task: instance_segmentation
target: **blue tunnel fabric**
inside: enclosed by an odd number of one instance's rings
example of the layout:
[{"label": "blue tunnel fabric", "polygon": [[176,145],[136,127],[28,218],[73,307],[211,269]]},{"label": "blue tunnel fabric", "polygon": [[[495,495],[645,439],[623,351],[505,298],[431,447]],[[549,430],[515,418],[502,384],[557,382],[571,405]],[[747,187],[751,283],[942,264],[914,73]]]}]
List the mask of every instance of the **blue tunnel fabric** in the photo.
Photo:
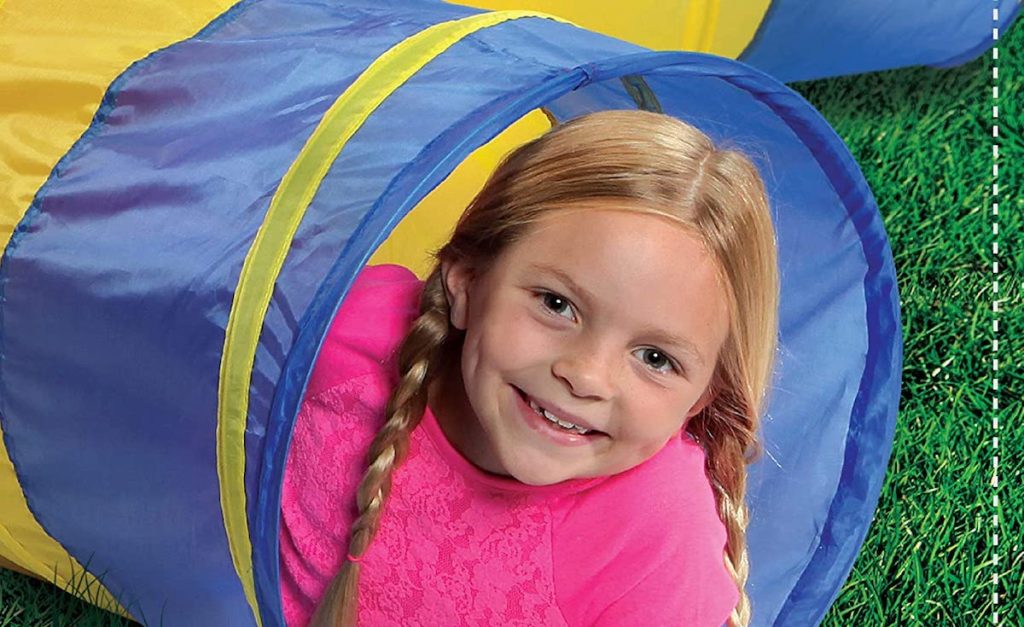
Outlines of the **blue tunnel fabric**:
[{"label": "blue tunnel fabric", "polygon": [[[326,107],[379,53],[446,16],[409,10],[403,14],[368,4],[342,7],[320,2],[294,3],[246,2],[202,33],[152,56],[129,70],[107,96],[112,109],[51,176],[9,247],[2,266],[4,350],[2,390],[4,430],[30,505],[45,528],[129,604],[136,615],[156,621],[165,605],[190,614],[168,617],[166,624],[195,624],[189,615],[207,624],[250,624],[252,619],[230,560],[220,510],[215,451],[218,368],[226,319],[241,263],[277,185]],[[254,373],[247,441],[247,493],[254,504],[256,472],[262,461],[266,412],[280,370],[261,358]],[[294,327],[290,302],[277,300],[269,326]],[[271,332],[261,344],[261,354],[283,362],[286,351]],[[357,46],[340,34],[361,31]],[[332,235],[342,241],[355,222]],[[446,13],[455,18],[471,11],[453,8]],[[314,259],[330,260],[338,253],[327,251]]]},{"label": "blue tunnel fabric", "polygon": [[1010,25],[1020,9],[1019,0],[995,0],[985,3],[974,0],[944,0],[939,3],[929,0],[859,0],[855,2],[822,2],[818,0],[772,0],[759,31],[738,59],[760,69],[785,82],[891,69],[915,65],[952,66],[971,60],[992,46],[993,14],[984,4],[998,11],[998,24],[1001,31]]},{"label": "blue tunnel fabric", "polygon": [[[474,10],[448,4],[246,0],[193,37],[133,65],[111,88],[93,125],[55,170],[19,227],[0,266],[0,419],[29,504],[43,526],[141,617],[168,625],[255,624],[232,564],[221,517],[215,446],[218,372],[227,318],[241,265],[281,178],[332,101],[383,51],[433,24],[474,14]],[[699,54],[658,53],[550,20],[528,18],[487,28],[460,41],[417,73],[374,112],[336,159],[300,226],[275,288],[254,364],[246,432],[246,490],[257,594],[264,626],[283,625],[278,586],[278,531],[281,481],[293,422],[324,333],[359,269],[402,217],[473,150],[531,110],[543,105],[562,120],[596,109],[635,107],[618,78],[642,75],[665,110],[752,155],[767,182],[779,237],[783,297],[780,366],[764,429],[767,454],[752,470],[748,497],[753,513],[749,537],[755,625],[805,625],[821,618],[845,579],[870,524],[888,458],[899,392],[900,330],[894,271],[884,229],[867,185],[842,142],[808,103],[770,77],[740,63]]]}]

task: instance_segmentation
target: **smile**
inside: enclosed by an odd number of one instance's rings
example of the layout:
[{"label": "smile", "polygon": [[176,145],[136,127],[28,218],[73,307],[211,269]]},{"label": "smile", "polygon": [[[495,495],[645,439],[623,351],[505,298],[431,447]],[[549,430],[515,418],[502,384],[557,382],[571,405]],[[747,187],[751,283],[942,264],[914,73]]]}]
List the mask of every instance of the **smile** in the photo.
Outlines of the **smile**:
[{"label": "smile", "polygon": [[536,404],[531,398],[528,403],[534,412],[543,417],[550,422],[568,431],[572,431],[581,434],[587,434],[593,432],[570,422],[562,421],[545,409]]}]

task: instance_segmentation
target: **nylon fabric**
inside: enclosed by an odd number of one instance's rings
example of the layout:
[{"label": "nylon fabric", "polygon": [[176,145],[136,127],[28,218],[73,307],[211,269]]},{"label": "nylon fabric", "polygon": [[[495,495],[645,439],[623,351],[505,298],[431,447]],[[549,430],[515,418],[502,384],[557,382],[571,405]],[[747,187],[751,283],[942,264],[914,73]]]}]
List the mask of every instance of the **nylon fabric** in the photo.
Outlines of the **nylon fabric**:
[{"label": "nylon fabric", "polygon": [[367,265],[394,264],[410,269],[421,279],[425,279],[432,266],[432,259],[427,252],[439,249],[445,242],[451,227],[504,155],[516,147],[539,136],[552,127],[552,121],[540,110],[534,110],[513,124],[498,136],[476,150],[466,159],[439,185],[428,194],[395,228],[388,238],[373,253]]},{"label": "nylon fabric", "polygon": [[[28,209],[35,193],[57,162],[89,125],[109,83],[131,63],[158,49],[195,33],[236,0],[179,0],[173,3],[139,0],[130,12],[103,0],[83,0],[71,3],[54,0],[14,0],[0,3],[0,250],[5,249],[14,231]],[[29,508],[8,452],[0,416],[0,500],[5,514],[0,522],[0,554],[33,575],[124,616],[130,616],[113,595],[40,525]]]},{"label": "nylon fabric", "polygon": [[[931,63],[935,68],[945,68],[957,66],[973,60],[990,50],[994,45],[994,40],[990,37],[983,37],[972,47],[962,50],[947,58]],[[1006,33],[1024,7],[1024,3],[1019,0],[1003,0],[999,6],[998,20],[993,20],[992,27],[998,29],[998,33]]]},{"label": "nylon fabric", "polygon": [[[937,4],[930,0],[909,0],[897,3],[886,0],[860,0],[856,2],[824,2],[813,0],[645,0],[627,3],[599,0],[584,3],[571,0],[467,0],[460,3],[483,8],[528,8],[563,16],[587,28],[655,49],[706,52],[744,61],[786,82],[921,65],[944,67],[961,64],[977,57],[992,46],[990,13],[978,9],[978,0],[950,0]],[[1005,31],[1020,9],[1020,0],[997,0],[991,8],[999,10],[1000,31]]]},{"label": "nylon fabric", "polygon": [[707,52],[711,51],[714,35],[717,30],[719,18],[719,0],[691,0],[687,5],[686,14],[682,23],[682,42],[681,49],[699,52]]},{"label": "nylon fabric", "polygon": [[251,375],[263,320],[267,313],[274,285],[302,217],[326,173],[347,142],[383,100],[427,63],[470,33],[505,21],[546,15],[521,11],[482,14],[433,26],[400,43],[375,60],[335,102],[325,115],[282,180],[272,200],[263,224],[244,262],[229,316],[220,375],[217,444],[222,509],[233,560],[257,623],[262,624],[254,586],[245,489],[245,455],[244,440]]},{"label": "nylon fabric", "polygon": [[12,232],[56,163],[88,127],[110,82],[133,62],[161,48],[192,35],[238,0],[143,0],[133,1],[131,10],[105,0],[12,0],[0,6],[0,250],[6,247]]},{"label": "nylon fabric", "polygon": [[657,50],[682,50],[704,52],[735,58],[747,47],[762,22],[771,0],[676,0],[669,2],[662,0],[638,0],[628,3],[612,0],[592,0],[585,3],[572,0],[460,0],[458,4],[489,9],[529,9],[561,16],[585,28]]},{"label": "nylon fabric", "polygon": [[[29,576],[35,577],[35,575],[21,566],[12,562],[5,558],[0,557],[0,568],[10,570]],[[0,534],[4,531],[0,530]]]},{"label": "nylon fabric", "polygon": [[[42,525],[155,623],[166,609],[164,625],[255,625],[224,529],[217,455],[218,397],[226,330],[243,263],[261,228],[276,190],[328,109],[378,56],[435,23],[466,18],[473,10],[442,3],[311,0],[245,0],[196,36],[147,57],[117,78],[91,128],[53,171],[7,248],[0,273],[0,413],[28,504]],[[774,584],[763,557],[752,566],[751,587],[755,608],[783,608],[759,615],[779,625],[811,624],[844,580],[869,524],[885,468],[899,388],[898,300],[884,230],[865,183],[841,141],[804,101],[771,78],[747,66],[700,54],[657,53],[553,20],[531,18],[504,22],[466,36],[424,66],[377,106],[330,165],[299,223],[271,292],[255,352],[238,448],[244,449],[243,483],[257,605],[266,627],[280,626],[278,527],[281,479],[295,413],[328,323],[358,271],[407,214],[478,148],[537,110],[554,121],[605,108],[661,107],[754,154],[770,187],[784,248],[783,368],[765,434],[785,472],[773,486],[753,472],[750,492],[756,525],[800,529],[805,543],[771,552],[768,535],[750,535],[751,550],[791,566],[795,577]],[[821,358],[803,348],[825,323],[836,351],[806,382],[791,380]],[[815,410],[809,418],[792,397],[805,382]],[[773,492],[791,507],[772,511]],[[837,269],[826,278],[813,272],[826,264]],[[813,438],[789,437],[813,424]]]},{"label": "nylon fabric", "polygon": [[[949,65],[951,61],[963,62],[992,46],[992,11],[979,8],[979,0],[945,0],[939,4],[931,0],[860,0],[856,2],[821,2],[817,0],[773,0],[762,25],[750,45],[738,58],[786,82],[885,70],[916,65]],[[1001,21],[1008,25],[1019,7],[1019,0],[995,0],[990,8],[999,10]]]},{"label": "nylon fabric", "polygon": [[738,58],[751,42],[764,22],[772,0],[718,0],[718,19],[708,52],[734,59]]},{"label": "nylon fabric", "polygon": [[[30,509],[79,562],[99,574],[141,621],[169,607],[186,607],[210,624],[242,624],[232,610],[230,582],[221,576],[212,528],[223,536],[218,504],[198,505],[209,494],[217,495],[215,471],[212,481],[195,480],[205,469],[205,430],[187,422],[212,414],[191,404],[187,392],[202,392],[209,387],[200,380],[204,351],[184,343],[160,341],[172,326],[160,297],[178,276],[168,259],[206,262],[195,276],[208,280],[218,274],[192,237],[187,258],[163,240],[180,221],[181,213],[156,228],[139,227],[140,216],[158,220],[165,203],[179,197],[174,189],[188,188],[191,198],[218,188],[200,179],[204,168],[186,168],[193,180],[179,188],[172,163],[181,131],[173,125],[194,122],[182,112],[181,90],[153,84],[168,61],[179,63],[182,43],[135,63],[112,84],[90,128],[55,168],[9,243],[0,272],[3,355],[0,400],[8,451],[17,468]],[[182,84],[200,90],[216,86],[203,76],[211,64],[208,39],[254,3],[228,12],[183,46],[185,50],[198,48],[205,63],[181,63],[193,76]],[[156,356],[169,348],[179,355],[170,359],[188,366],[167,377],[161,368],[157,389],[145,375],[149,365],[168,361]],[[158,134],[166,127],[168,135],[154,142],[120,141],[127,127]],[[155,196],[138,195],[146,186],[145,167],[161,160]],[[148,309],[135,296],[152,280],[160,284],[149,292],[156,297]],[[112,262],[113,275],[102,271],[95,281],[85,279],[103,258]],[[154,113],[168,115],[169,124],[147,126]],[[199,324],[183,337],[202,337],[209,325]],[[48,328],[44,333],[20,332],[37,321]],[[61,266],[71,271],[58,280],[50,271]],[[196,303],[178,301],[170,309],[181,311]],[[92,169],[92,158],[117,165]],[[187,452],[187,459],[171,459],[170,451]],[[82,376],[83,361],[93,366],[90,376]],[[160,388],[160,402],[146,396]],[[227,185],[236,199],[242,187]],[[150,333],[138,332],[146,324],[156,325]],[[259,56],[239,54],[236,62]],[[180,72],[169,83],[180,86]],[[53,314],[73,310],[75,317]],[[261,177],[248,161],[244,167]],[[95,194],[97,184],[109,191]]]},{"label": "nylon fabric", "polygon": [[[784,342],[797,358],[789,358],[789,378],[832,353],[843,353],[831,376],[818,369],[812,395],[821,400],[800,401],[836,421],[814,442],[826,441],[830,450],[858,448],[865,444],[855,439],[864,427],[872,432],[874,463],[845,465],[842,457],[812,455],[784,431],[796,424],[815,429],[822,420],[808,422],[791,394],[777,393],[778,401],[768,414],[783,413],[791,421],[784,425],[775,418],[779,431],[768,439],[779,447],[760,463],[764,468],[784,459],[787,473],[778,489],[792,488],[791,496],[803,494],[807,486],[794,487],[793,480],[824,474],[823,480],[813,482],[818,508],[832,506],[852,519],[864,516],[870,520],[882,480],[890,444],[885,425],[892,425],[898,391],[898,348],[887,342],[886,325],[864,329],[866,308],[880,312],[880,319],[899,320],[894,292],[883,290],[858,296],[864,285],[894,281],[883,228],[862,180],[853,160],[843,155],[842,142],[801,98],[757,71],[699,55],[638,54],[580,68],[577,81],[556,82],[487,117],[470,117],[431,142],[379,199],[360,228],[371,238],[394,227],[392,222],[437,182],[472,147],[541,102],[559,119],[602,108],[630,108],[636,105],[617,79],[623,75],[645,75],[660,99],[671,98],[672,104],[715,139],[750,148],[777,196],[773,202],[789,244],[782,247],[780,265],[789,268]],[[363,237],[339,258],[309,308],[310,320],[303,319],[272,410],[272,434],[288,427],[289,403],[300,397],[322,329],[346,291],[351,275],[361,266],[361,255],[376,244]],[[754,522],[763,530],[782,519],[807,531],[802,544],[782,560],[771,552],[770,539],[759,538],[760,550],[796,570],[786,581],[792,584],[803,570],[828,562],[814,556],[820,527],[806,526],[813,509],[798,503],[789,512],[777,510]],[[848,534],[835,539],[827,552],[836,560],[828,586],[839,586],[851,566],[864,535]],[[792,589],[772,582],[771,564],[763,561],[752,572],[760,606],[784,604]],[[833,285],[796,274],[841,262],[843,281]],[[830,345],[808,351],[823,328],[850,330]],[[807,236],[800,226],[815,232],[842,233],[839,247]],[[879,412],[863,416],[856,413],[858,398],[874,397]],[[867,258],[884,273],[865,275],[856,268]],[[855,209],[859,216],[872,215],[871,223],[853,228],[849,220]],[[789,616],[774,625],[803,625],[805,617]],[[836,385],[835,371],[846,371],[850,380]],[[759,625],[774,624],[771,611],[763,613]],[[323,190],[317,198],[338,198],[338,191]],[[541,31],[558,28],[553,23],[530,24]],[[876,370],[889,372],[873,381],[865,372]],[[684,90],[665,90],[667,80],[677,82]],[[771,496],[751,494],[762,507]],[[267,463],[267,473],[276,472],[279,462]],[[819,595],[816,607],[823,611],[828,606]],[[270,490],[277,480],[268,478],[262,482]],[[857,532],[866,533],[867,525],[862,518]],[[391,127],[381,116],[381,131]],[[258,520],[267,521],[272,514],[259,514]],[[812,462],[814,471],[798,465]],[[752,108],[744,93],[758,103]],[[284,445],[267,445],[282,452]],[[275,556],[276,550],[257,551]],[[368,143],[383,136],[366,137]]]},{"label": "nylon fabric", "polygon": [[[259,352],[254,372],[277,373],[267,427],[266,453],[255,493],[259,495],[255,516],[257,587],[263,599],[273,599],[278,579],[277,536],[281,475],[297,403],[331,312],[343,299],[352,277],[408,212],[477,147],[498,136],[541,104],[584,83],[587,75],[579,66],[589,59],[638,53],[644,49],[551,20],[529,19],[502,23],[465,39],[417,73],[401,89],[400,96],[386,100],[335,161],[296,236],[296,249],[314,253],[289,255],[275,291],[274,304],[265,322],[262,345],[292,345],[283,371],[268,351]],[[480,50],[510,50],[524,35],[534,42],[526,59],[503,54],[480,54]],[[452,75],[474,85],[475,89],[448,89]],[[287,317],[283,303],[305,312],[297,324]],[[319,284],[297,279],[313,274],[320,278]],[[628,102],[633,103],[620,84],[618,91]],[[253,392],[252,399],[260,403],[265,395]],[[395,127],[407,129],[407,134],[395,134]]]},{"label": "nylon fabric", "polygon": [[[28,551],[21,543],[17,541],[6,525],[0,525],[0,567],[13,569],[40,578],[46,570],[45,564],[39,559]],[[16,494],[5,494],[1,496],[5,503],[13,503],[19,498],[24,504],[24,498],[20,491]],[[55,578],[62,585],[67,586],[67,580],[57,574]],[[6,455],[6,450],[1,451]],[[13,477],[13,467],[11,473]]]}]

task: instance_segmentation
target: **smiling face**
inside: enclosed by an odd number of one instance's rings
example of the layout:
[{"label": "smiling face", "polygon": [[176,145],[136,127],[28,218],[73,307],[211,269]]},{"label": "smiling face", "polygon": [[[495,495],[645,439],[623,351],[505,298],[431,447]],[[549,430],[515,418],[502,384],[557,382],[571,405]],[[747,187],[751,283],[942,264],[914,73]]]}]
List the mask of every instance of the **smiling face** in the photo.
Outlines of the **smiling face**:
[{"label": "smiling face", "polygon": [[[727,296],[717,277],[715,263],[697,237],[664,218],[624,210],[613,201],[589,201],[567,211],[553,211],[536,223],[523,238],[505,250],[485,273],[476,276],[463,264],[447,265],[444,272],[454,326],[465,331],[461,357],[461,376],[444,377],[431,392],[430,405],[445,433],[466,458],[484,470],[513,477],[526,484],[547,485],[570,479],[610,475],[628,470],[651,457],[712,399],[707,389],[729,328]],[[551,422],[552,415],[570,427]]]}]

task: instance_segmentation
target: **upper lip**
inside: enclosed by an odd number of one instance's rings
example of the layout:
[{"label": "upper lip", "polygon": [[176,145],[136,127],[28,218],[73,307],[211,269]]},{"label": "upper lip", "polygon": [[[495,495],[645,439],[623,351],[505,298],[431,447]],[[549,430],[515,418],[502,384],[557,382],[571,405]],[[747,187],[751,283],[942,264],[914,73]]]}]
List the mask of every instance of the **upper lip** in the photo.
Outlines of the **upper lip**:
[{"label": "upper lip", "polygon": [[544,409],[553,414],[559,419],[565,422],[570,422],[583,428],[601,433],[605,433],[593,425],[593,424],[577,415],[567,411],[555,404],[550,402],[530,395],[521,391],[528,403],[532,401]]}]

